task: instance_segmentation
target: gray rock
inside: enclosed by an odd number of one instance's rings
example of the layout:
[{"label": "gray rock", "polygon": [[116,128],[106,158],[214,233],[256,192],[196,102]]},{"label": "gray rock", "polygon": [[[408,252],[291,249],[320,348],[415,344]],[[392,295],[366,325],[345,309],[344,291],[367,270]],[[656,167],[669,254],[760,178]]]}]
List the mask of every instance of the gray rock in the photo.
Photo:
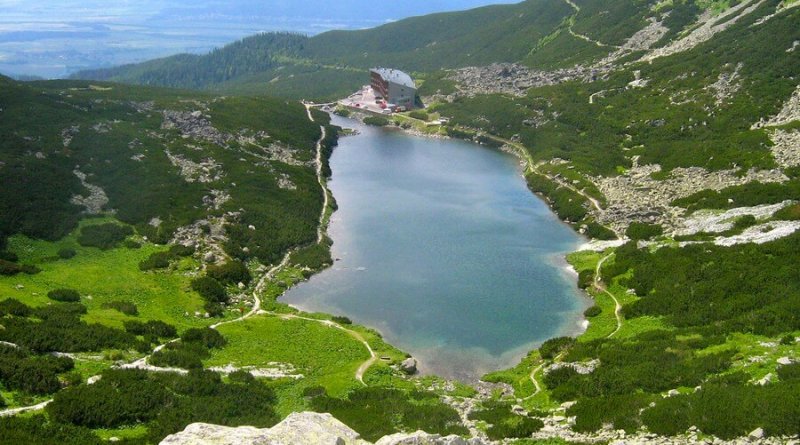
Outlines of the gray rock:
[{"label": "gray rock", "polygon": [[191,424],[181,432],[169,436],[162,440],[161,445],[257,445],[309,444],[332,445],[367,445],[366,441],[361,440],[359,434],[342,423],[329,414],[325,414],[304,412],[305,413],[294,413],[272,428],[262,429],[246,426],[234,428],[200,423]]},{"label": "gray rock", "polygon": [[749,432],[748,438],[752,440],[759,440],[764,438],[764,431],[763,429],[759,427],[754,430],[750,433]]},{"label": "gray rock", "polygon": [[[236,428],[199,423],[190,424],[181,432],[169,436],[162,440],[161,445],[292,445],[296,444],[333,445],[369,445],[369,442],[362,440],[358,434],[329,414],[304,412],[292,414],[284,420],[271,428],[262,429],[246,426]],[[439,435],[418,431],[413,433],[399,433],[381,438],[375,445],[487,445],[484,441],[478,438],[467,439],[454,435],[443,437]]]},{"label": "gray rock", "polygon": [[417,360],[413,358],[409,358],[405,360],[400,364],[400,369],[407,374],[411,375],[417,373]]}]

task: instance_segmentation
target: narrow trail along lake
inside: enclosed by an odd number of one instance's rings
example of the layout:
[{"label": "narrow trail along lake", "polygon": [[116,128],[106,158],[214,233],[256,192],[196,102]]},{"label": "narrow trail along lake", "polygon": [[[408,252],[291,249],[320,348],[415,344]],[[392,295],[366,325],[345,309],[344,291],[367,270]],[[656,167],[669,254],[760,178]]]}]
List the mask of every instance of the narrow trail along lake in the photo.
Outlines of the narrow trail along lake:
[{"label": "narrow trail along lake", "polygon": [[334,124],[359,130],[360,135],[342,138],[331,159],[333,175],[329,185],[339,206],[328,231],[333,240],[333,266],[287,292],[282,300],[306,311],[320,311],[349,317],[357,323],[378,329],[389,342],[412,354],[420,363],[420,371],[468,381],[475,380],[487,372],[514,365],[526,352],[550,337],[577,333],[581,328],[581,314],[589,302],[576,286],[576,279],[562,258],[584,240],[557,219],[544,202],[527,190],[516,157],[467,142],[414,137],[397,131],[364,126],[356,121],[334,117]]}]

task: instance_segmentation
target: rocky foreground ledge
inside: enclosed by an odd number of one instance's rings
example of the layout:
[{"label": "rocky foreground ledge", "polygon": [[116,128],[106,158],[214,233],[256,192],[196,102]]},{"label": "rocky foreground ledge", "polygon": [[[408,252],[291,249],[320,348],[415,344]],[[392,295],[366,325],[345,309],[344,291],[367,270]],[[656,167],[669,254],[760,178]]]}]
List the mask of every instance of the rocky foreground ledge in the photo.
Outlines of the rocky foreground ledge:
[{"label": "rocky foreground ledge", "polygon": [[[305,444],[334,445],[371,445],[371,443],[361,439],[359,434],[329,414],[325,413],[302,412],[292,414],[272,428],[238,427],[234,428],[201,423],[195,423],[186,427],[184,431],[166,437],[159,445],[282,445]],[[456,435],[444,437],[419,431],[414,433],[402,433],[386,436],[377,441],[375,445],[487,445],[481,439],[466,440]]]}]

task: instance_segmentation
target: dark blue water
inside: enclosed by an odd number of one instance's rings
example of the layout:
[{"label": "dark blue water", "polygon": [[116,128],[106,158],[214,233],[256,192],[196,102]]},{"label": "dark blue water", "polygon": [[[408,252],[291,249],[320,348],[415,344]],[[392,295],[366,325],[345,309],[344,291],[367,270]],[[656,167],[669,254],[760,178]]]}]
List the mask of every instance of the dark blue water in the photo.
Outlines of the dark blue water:
[{"label": "dark blue water", "polygon": [[377,328],[389,342],[414,355],[421,363],[423,371],[469,380],[489,371],[512,365],[528,350],[547,338],[576,332],[587,303],[575,285],[576,277],[568,271],[562,257],[583,241],[572,230],[560,222],[545,204],[527,189],[515,157],[466,142],[415,137],[394,131],[372,128],[338,118],[337,125],[356,127],[361,135],[342,138],[331,159],[333,178],[329,185],[339,205],[330,225],[335,265],[289,291],[283,300],[304,309],[345,315],[360,324]]}]

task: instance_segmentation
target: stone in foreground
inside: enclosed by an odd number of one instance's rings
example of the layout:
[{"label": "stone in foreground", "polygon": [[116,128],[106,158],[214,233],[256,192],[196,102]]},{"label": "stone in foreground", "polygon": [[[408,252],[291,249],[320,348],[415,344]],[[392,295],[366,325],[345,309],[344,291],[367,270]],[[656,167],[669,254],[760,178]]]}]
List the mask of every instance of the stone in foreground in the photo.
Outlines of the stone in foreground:
[{"label": "stone in foreground", "polygon": [[190,424],[184,431],[168,436],[162,441],[161,445],[277,445],[304,444],[337,445],[367,445],[357,433],[327,413],[305,413],[294,413],[272,428],[262,429],[244,426],[235,428],[199,423]]},{"label": "stone in foreground", "polygon": [[[371,445],[366,441],[361,439],[359,434],[329,414],[321,413],[304,412],[292,414],[272,428],[262,429],[246,426],[236,428],[199,423],[188,425],[184,431],[166,437],[160,444],[165,445],[333,445]],[[376,445],[484,445],[483,441],[476,439],[467,440],[454,435],[445,437],[418,431],[414,433],[401,433],[383,437],[378,441]]]}]

